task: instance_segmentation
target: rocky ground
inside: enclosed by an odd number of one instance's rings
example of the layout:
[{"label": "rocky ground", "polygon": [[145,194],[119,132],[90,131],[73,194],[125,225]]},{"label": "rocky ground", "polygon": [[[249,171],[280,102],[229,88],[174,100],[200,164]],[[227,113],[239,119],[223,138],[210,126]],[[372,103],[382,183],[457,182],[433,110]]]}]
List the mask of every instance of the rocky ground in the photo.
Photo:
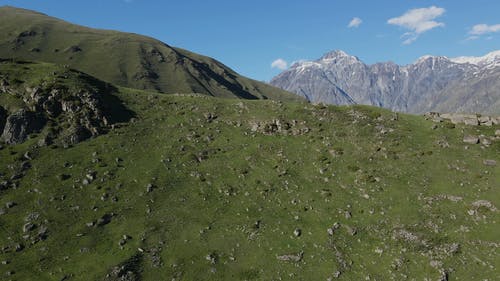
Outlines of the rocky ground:
[{"label": "rocky ground", "polygon": [[[32,64],[19,68],[11,65],[22,79],[16,81],[2,71],[3,86],[0,99],[3,134],[0,153],[0,275],[2,280],[447,280],[495,280],[500,266],[499,247],[500,126],[491,119],[476,116],[479,127],[441,115],[419,116],[400,114],[372,107],[358,106],[341,107],[270,101],[249,101],[211,98],[194,94],[163,95],[122,88],[107,88],[95,80],[78,80],[83,74],[54,69],[43,71]],[[67,74],[66,88],[41,81]],[[70,138],[76,124],[88,131],[85,138]],[[45,120],[33,130],[33,123],[17,120]],[[52,142],[45,141],[51,131]]]}]

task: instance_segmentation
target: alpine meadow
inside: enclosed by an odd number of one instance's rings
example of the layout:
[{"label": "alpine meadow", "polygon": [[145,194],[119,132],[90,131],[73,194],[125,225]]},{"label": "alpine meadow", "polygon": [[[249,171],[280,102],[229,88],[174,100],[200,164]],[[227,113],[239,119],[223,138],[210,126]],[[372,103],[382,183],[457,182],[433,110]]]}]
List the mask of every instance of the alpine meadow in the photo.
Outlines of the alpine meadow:
[{"label": "alpine meadow", "polygon": [[[440,93],[439,112],[422,113],[425,101],[415,114],[383,108],[349,99],[345,84],[359,92],[352,80],[334,81],[334,72],[316,67],[318,79],[298,69],[313,62],[300,62],[273,80],[275,86],[245,77],[218,61],[141,35],[79,26],[32,10],[3,6],[0,15],[0,280],[114,281],[201,280],[498,280],[500,273],[500,122],[499,109],[498,68],[488,70],[489,78],[481,81],[481,97],[491,98],[476,107],[486,112],[464,112],[451,107],[467,97],[467,103],[479,105],[467,94],[480,86],[460,87],[460,81]],[[350,100],[339,104],[310,103],[312,93],[322,101]],[[453,95],[448,103],[440,98],[459,88],[460,100]],[[417,81],[422,93],[429,89],[424,78]],[[336,95],[327,98],[326,84]],[[403,109],[408,105],[402,101],[395,109]],[[405,96],[413,94],[409,86]],[[342,67],[329,60],[333,67]]]}]

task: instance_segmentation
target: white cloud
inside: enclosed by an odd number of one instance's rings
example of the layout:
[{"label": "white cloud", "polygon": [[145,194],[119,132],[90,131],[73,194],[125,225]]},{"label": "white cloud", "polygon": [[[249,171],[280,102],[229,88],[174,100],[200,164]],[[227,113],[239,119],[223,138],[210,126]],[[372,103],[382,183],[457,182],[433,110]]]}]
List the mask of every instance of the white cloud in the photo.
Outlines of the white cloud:
[{"label": "white cloud", "polygon": [[[482,35],[486,35],[487,34],[500,32],[500,24],[491,25],[483,24],[477,24],[472,27],[468,33],[469,36],[464,40],[466,41],[470,41],[479,39]],[[494,37],[490,36],[489,36],[485,39],[490,40]]]},{"label": "white cloud", "polygon": [[284,70],[288,67],[288,63],[284,60],[280,58],[275,60],[271,63],[271,68],[278,68],[276,69]]},{"label": "white cloud", "polygon": [[464,40],[466,41],[470,41],[474,40],[479,39],[479,36],[473,35],[471,36],[469,36],[469,37]]},{"label": "white cloud", "polygon": [[356,17],[355,17],[349,22],[348,27],[348,28],[359,27],[363,21],[360,18]]},{"label": "white cloud", "polygon": [[476,26],[475,24],[469,32],[470,35],[476,35],[476,36],[485,34],[489,33],[493,33],[500,32],[500,24],[491,25],[483,24],[477,24]]},{"label": "white cloud", "polygon": [[386,23],[399,26],[411,30],[403,35],[402,38],[406,38],[403,42],[403,44],[410,44],[416,40],[419,36],[419,35],[437,27],[444,27],[444,23],[433,20],[444,14],[446,10],[443,8],[433,6],[426,8],[411,9],[401,16],[389,19]]}]

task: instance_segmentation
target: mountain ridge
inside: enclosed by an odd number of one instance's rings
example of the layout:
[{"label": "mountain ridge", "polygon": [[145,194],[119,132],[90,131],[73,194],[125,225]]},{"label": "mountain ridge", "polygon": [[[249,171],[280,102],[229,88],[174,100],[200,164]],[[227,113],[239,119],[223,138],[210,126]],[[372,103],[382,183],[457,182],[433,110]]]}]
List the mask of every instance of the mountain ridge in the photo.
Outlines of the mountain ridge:
[{"label": "mountain ridge", "polygon": [[381,62],[367,65],[356,57],[339,50],[326,53],[318,60],[298,62],[271,80],[271,84],[304,97],[310,101],[316,103],[320,102],[336,104],[352,104],[357,103],[384,107],[392,110],[420,114],[430,111],[498,114],[500,110],[500,91],[497,90],[500,82],[500,60],[499,51],[494,51],[482,57],[469,57],[449,58],[442,56],[422,56],[413,63],[405,65],[399,65],[392,62]]},{"label": "mountain ridge", "polygon": [[117,31],[96,29],[73,24],[47,15],[29,10],[3,6],[0,10],[0,57],[53,63],[66,65],[105,81],[116,85],[165,93],[188,93],[192,92],[221,97],[233,97],[251,99],[261,99],[298,100],[296,96],[274,87],[242,76],[219,61],[179,48],[174,47],[150,37],[136,34]]}]

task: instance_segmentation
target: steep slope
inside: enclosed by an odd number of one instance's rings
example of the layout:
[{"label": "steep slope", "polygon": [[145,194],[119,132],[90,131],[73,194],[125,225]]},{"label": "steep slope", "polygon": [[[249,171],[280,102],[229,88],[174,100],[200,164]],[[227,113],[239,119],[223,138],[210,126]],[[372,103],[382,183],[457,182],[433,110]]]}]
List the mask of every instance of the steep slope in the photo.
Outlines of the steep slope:
[{"label": "steep slope", "polygon": [[296,96],[266,84],[243,77],[216,60],[173,47],[152,38],[139,35],[114,31],[93,29],[72,24],[33,11],[3,6],[0,10],[0,57],[36,61],[42,61],[67,65],[103,80],[117,85],[166,93],[198,93],[221,97],[235,97],[247,99],[259,99],[266,98],[284,100],[297,100]]},{"label": "steep slope", "polygon": [[[133,112],[134,116],[106,128],[106,132],[70,146],[45,143],[45,132],[49,125],[19,144],[0,144],[0,280],[141,280],[330,280],[496,280],[499,271],[500,167],[500,125],[472,126],[451,123],[436,115],[427,117],[399,114],[368,106],[328,106],[270,101],[255,101],[213,98],[201,95],[167,95],[111,86],[78,72],[45,63],[17,63],[5,61],[0,66],[2,78],[0,98],[0,122],[23,106],[57,125],[95,115],[85,103],[87,93],[116,99],[102,104],[120,105],[116,111],[102,110],[105,116],[131,116],[123,112]],[[36,104],[26,90],[27,85],[41,89],[32,97],[49,98],[55,84],[62,95],[53,95],[52,101],[68,101],[64,108],[80,108],[72,113],[63,110],[56,118],[57,102]]]},{"label": "steep slope", "polygon": [[295,93],[313,102],[320,102],[334,104],[362,104],[379,106],[402,112],[417,113],[444,110],[448,112],[471,112],[496,114],[500,113],[500,92],[498,85],[500,78],[500,52],[493,52],[481,58],[464,57],[453,59],[444,57],[424,56],[411,65],[400,66],[390,62],[366,65],[357,58],[340,51],[334,51],[315,61],[298,62],[273,79],[270,84]]}]

